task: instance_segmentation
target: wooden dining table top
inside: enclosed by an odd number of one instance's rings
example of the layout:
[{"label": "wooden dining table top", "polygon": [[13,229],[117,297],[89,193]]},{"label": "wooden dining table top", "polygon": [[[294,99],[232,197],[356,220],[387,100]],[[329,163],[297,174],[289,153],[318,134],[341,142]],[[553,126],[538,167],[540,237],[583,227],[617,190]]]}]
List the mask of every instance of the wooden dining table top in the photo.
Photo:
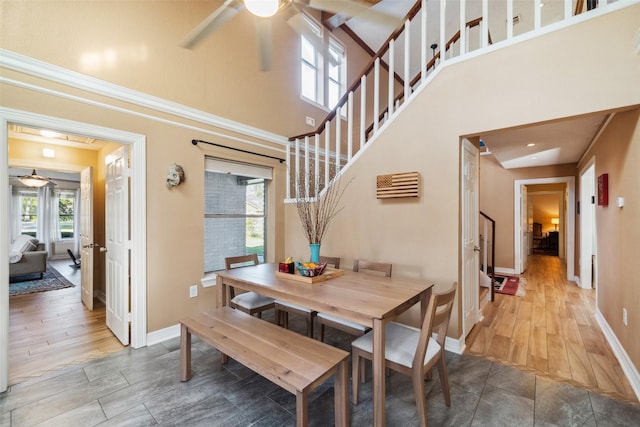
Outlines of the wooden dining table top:
[{"label": "wooden dining table top", "polygon": [[[284,278],[275,274],[278,269],[278,263],[267,263],[255,266],[245,267],[218,272],[218,280],[223,280],[224,284],[259,293],[263,295],[309,308],[324,313],[336,315],[363,325],[371,327],[374,319],[387,319],[404,311],[422,300],[424,293],[434,285],[424,280],[398,277],[387,277],[363,272],[343,271],[343,275],[312,284]],[[220,300],[219,305],[224,305]]]}]

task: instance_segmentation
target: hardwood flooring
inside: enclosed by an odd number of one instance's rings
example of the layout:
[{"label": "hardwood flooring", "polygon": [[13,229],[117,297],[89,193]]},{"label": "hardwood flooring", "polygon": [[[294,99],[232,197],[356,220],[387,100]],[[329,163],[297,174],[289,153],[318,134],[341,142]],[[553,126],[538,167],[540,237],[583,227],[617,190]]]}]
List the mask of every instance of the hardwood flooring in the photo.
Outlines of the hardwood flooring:
[{"label": "hardwood flooring", "polygon": [[69,267],[69,260],[51,262],[55,268],[76,286],[72,288],[14,296],[9,298],[9,386],[56,371],[68,366],[85,362],[102,357],[125,348],[106,326],[106,313],[104,304],[97,300],[93,311],[88,311],[81,302],[80,271]]},{"label": "hardwood flooring", "polygon": [[488,302],[483,309],[484,319],[476,325],[467,338],[467,353],[536,373],[554,380],[567,383],[621,400],[637,403],[637,399],[619,364],[595,319],[595,290],[585,290],[566,280],[566,264],[556,256],[532,255],[528,269],[523,276],[526,281],[526,296],[520,297],[495,293],[495,302]]}]

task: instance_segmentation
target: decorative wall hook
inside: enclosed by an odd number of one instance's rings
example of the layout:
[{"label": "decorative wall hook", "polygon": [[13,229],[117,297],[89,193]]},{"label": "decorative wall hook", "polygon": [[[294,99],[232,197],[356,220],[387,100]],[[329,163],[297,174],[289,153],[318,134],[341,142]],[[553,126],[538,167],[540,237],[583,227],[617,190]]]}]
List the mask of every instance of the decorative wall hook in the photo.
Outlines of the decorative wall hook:
[{"label": "decorative wall hook", "polygon": [[184,170],[182,166],[176,164],[172,164],[169,168],[166,184],[168,189],[170,189],[180,184],[184,181],[185,177]]}]

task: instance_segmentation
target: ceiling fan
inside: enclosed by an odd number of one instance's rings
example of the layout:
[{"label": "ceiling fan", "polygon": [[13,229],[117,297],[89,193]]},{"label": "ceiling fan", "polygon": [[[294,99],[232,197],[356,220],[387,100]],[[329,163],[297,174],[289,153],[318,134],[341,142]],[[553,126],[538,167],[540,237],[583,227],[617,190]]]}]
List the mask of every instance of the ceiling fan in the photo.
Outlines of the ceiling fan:
[{"label": "ceiling fan", "polygon": [[[223,4],[209,15],[203,21],[184,37],[179,44],[184,48],[191,49],[230,20],[239,12],[245,8],[256,17],[256,32],[258,39],[261,71],[269,71],[271,66],[271,17],[277,14],[281,15],[296,32],[303,35],[311,33],[301,12],[304,7],[309,7],[349,18],[359,16],[373,22],[381,22],[387,25],[391,24],[393,28],[397,18],[371,8],[377,1],[368,0],[368,4],[353,0],[225,0]],[[316,36],[306,38],[312,43],[317,40]]]}]

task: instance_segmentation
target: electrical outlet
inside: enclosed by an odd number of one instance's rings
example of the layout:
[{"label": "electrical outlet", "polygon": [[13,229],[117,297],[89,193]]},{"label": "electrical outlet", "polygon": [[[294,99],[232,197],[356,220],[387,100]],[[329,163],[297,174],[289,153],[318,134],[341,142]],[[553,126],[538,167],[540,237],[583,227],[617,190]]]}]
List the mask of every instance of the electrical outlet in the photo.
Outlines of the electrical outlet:
[{"label": "electrical outlet", "polygon": [[626,327],[628,323],[628,316],[626,308],[623,308],[623,323]]},{"label": "electrical outlet", "polygon": [[190,298],[193,298],[198,296],[198,289],[197,285],[193,285],[191,286],[190,287]]}]

